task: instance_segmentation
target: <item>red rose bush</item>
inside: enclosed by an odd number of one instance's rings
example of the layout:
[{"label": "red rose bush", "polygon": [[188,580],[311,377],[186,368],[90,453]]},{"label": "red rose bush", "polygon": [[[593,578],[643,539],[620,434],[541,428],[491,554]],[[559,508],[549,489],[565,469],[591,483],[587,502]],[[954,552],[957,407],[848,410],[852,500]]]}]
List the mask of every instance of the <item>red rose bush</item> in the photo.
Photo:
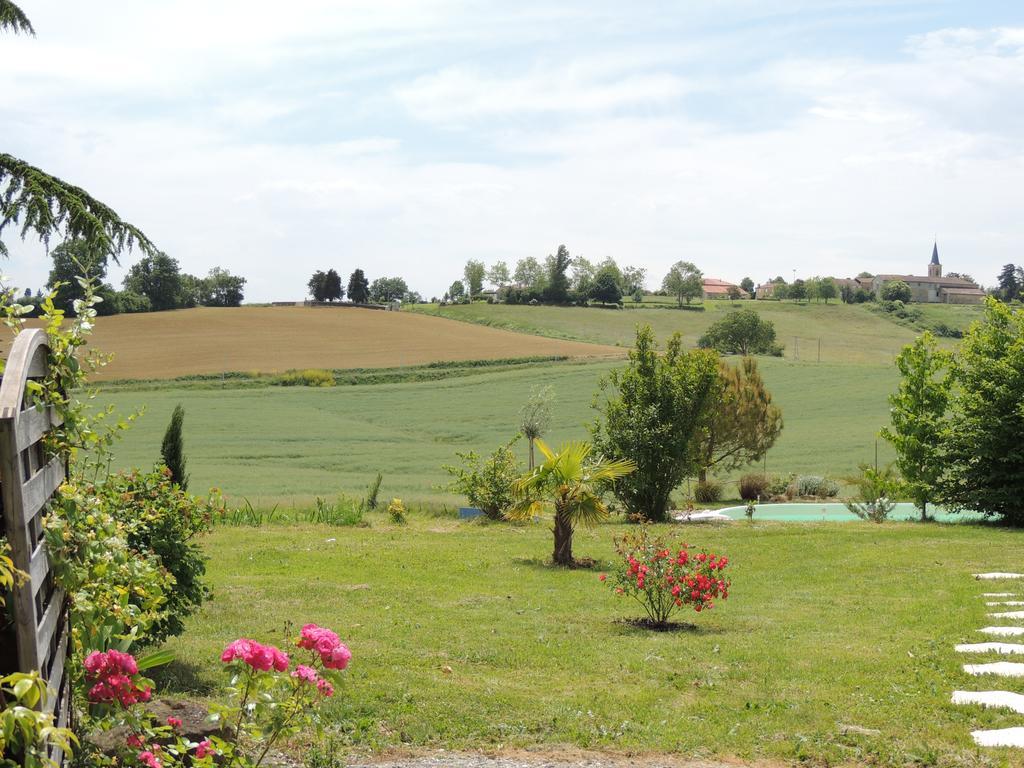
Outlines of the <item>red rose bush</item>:
[{"label": "red rose bush", "polygon": [[667,627],[673,613],[687,606],[698,612],[712,608],[715,600],[728,598],[731,582],[724,572],[729,563],[729,558],[704,550],[693,551],[686,543],[672,545],[659,537],[651,537],[645,526],[636,531],[615,539],[616,550],[621,559],[619,565],[610,576],[602,574],[599,579],[610,584],[616,594],[630,596],[642,605],[652,626],[662,628]]},{"label": "red rose bush", "polygon": [[180,732],[182,721],[170,716],[164,724],[156,724],[147,709],[138,705],[151,699],[154,684],[139,674],[140,665],[132,655],[114,650],[89,653],[84,662],[89,701],[104,718],[107,728],[125,724],[129,730],[121,760],[124,765],[149,768],[208,767],[220,765],[254,768],[261,765],[274,745],[316,723],[319,704],[333,696],[341,674],[351,661],[351,652],[332,630],[307,623],[294,643],[296,660],[277,647],[246,638],[236,639],[226,646],[220,657],[230,675],[227,704],[211,706],[211,718],[222,726],[220,734],[196,743],[188,740]]}]

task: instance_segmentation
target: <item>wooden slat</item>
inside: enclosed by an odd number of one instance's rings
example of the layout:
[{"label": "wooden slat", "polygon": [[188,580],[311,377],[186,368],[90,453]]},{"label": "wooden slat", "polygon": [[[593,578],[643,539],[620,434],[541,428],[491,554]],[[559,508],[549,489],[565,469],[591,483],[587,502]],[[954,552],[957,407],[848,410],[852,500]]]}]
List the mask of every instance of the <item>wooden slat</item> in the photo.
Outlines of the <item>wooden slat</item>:
[{"label": "wooden slat", "polygon": [[48,697],[44,711],[51,713],[57,708],[60,701],[61,686],[64,680],[64,668],[68,644],[68,628],[65,624],[65,629],[60,640],[52,661],[47,683],[52,695]]},{"label": "wooden slat", "polygon": [[63,614],[65,593],[62,589],[56,588],[48,604],[45,608],[36,631],[35,641],[36,645],[36,656],[40,661],[46,658],[54,634],[57,630]]},{"label": "wooden slat", "polygon": [[29,578],[33,588],[33,595],[37,593],[44,581],[49,570],[49,561],[45,541],[40,541],[32,555],[28,570]]},{"label": "wooden slat", "polygon": [[46,465],[23,484],[22,497],[22,508],[23,520],[26,525],[40,510],[64,481],[66,477],[66,469],[63,457],[55,456]]},{"label": "wooden slat", "polygon": [[16,424],[15,430],[18,450],[22,451],[39,441],[50,429],[61,424],[63,420],[51,405],[47,407],[33,406],[31,408],[21,411],[15,420]]}]

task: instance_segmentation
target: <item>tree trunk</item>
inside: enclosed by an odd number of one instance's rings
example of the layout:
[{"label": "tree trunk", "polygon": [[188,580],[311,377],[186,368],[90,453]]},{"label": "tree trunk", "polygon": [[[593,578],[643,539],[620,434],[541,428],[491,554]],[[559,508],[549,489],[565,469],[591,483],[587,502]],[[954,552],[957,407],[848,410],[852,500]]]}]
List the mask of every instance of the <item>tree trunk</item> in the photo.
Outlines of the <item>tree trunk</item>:
[{"label": "tree trunk", "polygon": [[707,467],[701,467],[698,472],[698,482],[702,484],[707,482]]},{"label": "tree trunk", "polygon": [[556,565],[571,566],[574,562],[572,550],[572,543],[573,529],[567,513],[558,509],[555,514],[554,529],[554,541],[553,560]]},{"label": "tree trunk", "polygon": [[535,466],[534,449],[534,438],[530,437],[529,440],[529,469],[531,473]]}]

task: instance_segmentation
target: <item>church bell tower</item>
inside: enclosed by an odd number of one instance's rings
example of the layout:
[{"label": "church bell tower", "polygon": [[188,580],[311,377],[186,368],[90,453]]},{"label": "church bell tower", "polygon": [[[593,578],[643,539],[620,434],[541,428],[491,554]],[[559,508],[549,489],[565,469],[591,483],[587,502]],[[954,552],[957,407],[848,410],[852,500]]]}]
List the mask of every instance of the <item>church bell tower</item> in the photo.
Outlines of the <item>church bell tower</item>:
[{"label": "church bell tower", "polygon": [[930,263],[928,267],[928,276],[932,278],[942,278],[942,267],[940,263],[937,248],[937,240],[933,246],[933,251]]}]

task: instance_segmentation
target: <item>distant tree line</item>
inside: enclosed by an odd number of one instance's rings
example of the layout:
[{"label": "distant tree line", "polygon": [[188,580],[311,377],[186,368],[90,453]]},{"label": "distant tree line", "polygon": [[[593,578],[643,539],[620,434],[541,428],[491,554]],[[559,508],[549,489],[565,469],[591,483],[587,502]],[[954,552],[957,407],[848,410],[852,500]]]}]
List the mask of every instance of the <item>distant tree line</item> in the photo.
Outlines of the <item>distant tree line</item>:
[{"label": "distant tree line", "polygon": [[[60,244],[51,253],[53,264],[47,280],[47,289],[55,292],[55,304],[69,314],[73,314],[74,301],[82,298],[84,293],[79,281],[83,277],[91,277],[99,283],[97,293],[102,299],[96,310],[102,315],[159,311],[200,306],[223,307],[237,307],[243,302],[246,279],[219,267],[212,268],[205,278],[182,272],[176,260],[159,251],[144,257],[130,268],[123,281],[123,290],[119,291],[106,281],[109,251],[91,245],[85,239],[73,239]],[[28,303],[39,302],[43,293],[40,289],[34,297],[27,294],[21,301]]]},{"label": "distant tree line", "polygon": [[342,301],[347,295],[349,301],[356,304],[375,303],[383,304],[398,300],[408,303],[419,303],[423,301],[419,293],[410,290],[405,280],[400,277],[380,277],[370,283],[361,268],[355,269],[350,276],[346,288],[343,287],[340,275],[334,268],[325,271],[317,270],[307,283],[309,294],[315,301],[326,302]]},{"label": "distant tree line", "polygon": [[997,278],[997,287],[994,291],[995,297],[1005,302],[1024,300],[1024,266],[1020,266],[1009,263],[1003,267]]},{"label": "distant tree line", "polygon": [[646,269],[631,266],[621,267],[610,256],[595,264],[581,255],[572,256],[565,245],[560,245],[554,254],[549,254],[542,262],[533,256],[519,260],[512,270],[504,260],[496,262],[489,268],[480,260],[469,260],[464,267],[463,279],[454,281],[443,297],[443,301],[456,303],[483,298],[485,281],[494,288],[490,294],[495,300],[511,304],[571,304],[584,305],[594,302],[605,304],[620,304],[625,296],[631,296],[637,301],[642,299]]}]

